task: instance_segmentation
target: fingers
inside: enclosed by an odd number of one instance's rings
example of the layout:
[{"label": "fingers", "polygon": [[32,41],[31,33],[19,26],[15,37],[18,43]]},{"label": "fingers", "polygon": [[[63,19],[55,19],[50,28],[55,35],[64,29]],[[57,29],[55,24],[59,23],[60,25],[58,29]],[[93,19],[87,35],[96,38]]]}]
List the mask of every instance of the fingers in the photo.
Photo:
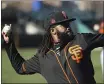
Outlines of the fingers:
[{"label": "fingers", "polygon": [[11,32],[11,24],[9,25],[5,24],[5,25],[2,30],[2,34],[5,34],[3,33],[8,34]]},{"label": "fingers", "polygon": [[4,32],[2,32],[2,35],[6,37],[7,37],[7,34]]},{"label": "fingers", "polygon": [[8,43],[9,42],[9,38],[8,35],[10,32],[11,28],[11,24],[9,25],[5,24],[5,25],[2,30],[2,34],[5,42]]},{"label": "fingers", "polygon": [[9,43],[9,37],[5,34],[3,34],[4,41],[7,43]]}]

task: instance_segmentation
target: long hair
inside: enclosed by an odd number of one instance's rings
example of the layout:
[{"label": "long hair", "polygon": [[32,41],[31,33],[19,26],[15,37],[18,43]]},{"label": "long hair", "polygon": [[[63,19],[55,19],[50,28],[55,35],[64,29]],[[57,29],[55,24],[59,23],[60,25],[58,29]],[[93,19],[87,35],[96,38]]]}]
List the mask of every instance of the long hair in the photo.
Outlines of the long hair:
[{"label": "long hair", "polygon": [[42,53],[43,56],[47,53],[52,46],[53,44],[51,38],[50,29],[48,29],[43,37],[43,39],[41,45],[39,49],[39,53]]}]

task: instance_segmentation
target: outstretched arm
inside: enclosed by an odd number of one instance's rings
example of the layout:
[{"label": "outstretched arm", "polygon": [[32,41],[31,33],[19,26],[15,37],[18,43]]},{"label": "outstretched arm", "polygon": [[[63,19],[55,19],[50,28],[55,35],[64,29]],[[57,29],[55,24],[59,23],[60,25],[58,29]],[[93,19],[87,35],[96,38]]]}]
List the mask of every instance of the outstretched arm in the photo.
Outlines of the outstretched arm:
[{"label": "outstretched arm", "polygon": [[90,49],[93,49],[99,47],[103,47],[104,45],[104,34],[98,34],[86,33],[84,34],[83,32],[83,35],[87,43],[88,44]]},{"label": "outstretched arm", "polygon": [[40,73],[40,68],[39,59],[37,55],[28,60],[26,60],[23,58],[22,57],[18,52],[16,48],[15,47],[14,43],[11,43],[7,45],[5,49],[6,49],[7,54],[13,67],[18,74],[27,74]]},{"label": "outstretched arm", "polygon": [[2,33],[4,41],[5,48],[10,61],[13,67],[18,74],[29,74],[36,73],[40,73],[40,67],[38,55],[35,56],[28,60],[25,60],[23,57],[22,59],[22,55],[21,57],[17,50],[14,43],[13,39],[12,34],[8,36],[7,34],[8,33],[4,31],[6,27],[8,30],[9,26],[5,26],[5,27]]}]

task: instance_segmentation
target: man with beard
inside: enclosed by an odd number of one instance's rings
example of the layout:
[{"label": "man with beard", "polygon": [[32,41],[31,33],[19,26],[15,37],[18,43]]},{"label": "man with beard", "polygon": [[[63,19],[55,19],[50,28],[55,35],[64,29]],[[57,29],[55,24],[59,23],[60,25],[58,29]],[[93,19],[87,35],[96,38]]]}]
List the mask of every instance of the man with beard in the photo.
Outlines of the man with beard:
[{"label": "man with beard", "polygon": [[74,35],[70,26],[69,23],[70,22],[76,20],[73,18],[74,19],[69,19],[64,11],[57,11],[50,14],[49,14],[48,18],[44,21],[44,28],[46,28],[46,34],[44,35],[43,42],[40,48],[35,56],[28,60],[26,60],[20,55],[15,47],[11,34],[9,37],[4,33],[6,32],[2,33],[2,34],[4,38],[6,47],[5,48],[11,63],[13,67],[18,74],[30,74],[39,73],[44,76],[48,83],[66,83],[73,84],[71,83],[84,84],[95,84],[93,65],[92,64],[90,54],[91,56],[91,50],[95,49],[93,48],[104,46],[104,35],[102,34],[96,34],[96,35],[89,33],[85,33],[79,34]]}]

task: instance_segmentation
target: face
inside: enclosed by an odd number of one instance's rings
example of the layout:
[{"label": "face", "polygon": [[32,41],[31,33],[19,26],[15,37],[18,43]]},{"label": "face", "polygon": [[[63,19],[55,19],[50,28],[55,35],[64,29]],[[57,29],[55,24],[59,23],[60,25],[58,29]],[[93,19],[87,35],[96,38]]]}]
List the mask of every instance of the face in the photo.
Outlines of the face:
[{"label": "face", "polygon": [[50,28],[50,32],[53,39],[54,43],[57,43],[61,41],[60,34],[64,33],[69,32],[69,28],[65,28],[65,27],[61,25],[57,25],[54,27]]}]

